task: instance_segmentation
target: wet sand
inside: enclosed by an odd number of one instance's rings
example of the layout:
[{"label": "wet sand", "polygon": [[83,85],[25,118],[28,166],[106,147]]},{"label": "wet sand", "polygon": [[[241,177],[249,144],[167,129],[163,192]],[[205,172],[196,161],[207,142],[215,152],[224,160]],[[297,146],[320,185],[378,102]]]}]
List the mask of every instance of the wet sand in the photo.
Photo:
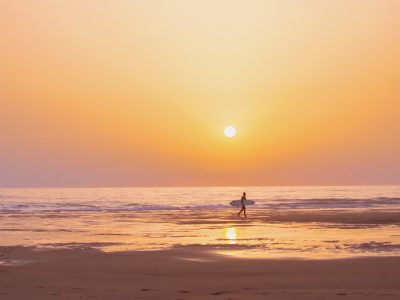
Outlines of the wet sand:
[{"label": "wet sand", "polygon": [[39,250],[35,248],[11,247],[0,247],[0,296],[1,300],[16,299],[175,299],[339,299],[400,299],[400,280],[398,274],[400,267],[400,257],[383,257],[328,260],[248,259],[218,255],[206,249],[200,249],[192,247],[183,247],[179,249],[157,251],[105,252],[88,249],[75,249]]},{"label": "wet sand", "polygon": [[[394,209],[390,210],[378,209],[359,209],[355,210],[335,209],[318,209],[275,210],[255,209],[250,206],[247,209],[247,219],[237,217],[237,209],[213,211],[209,211],[205,210],[201,212],[184,211],[180,211],[172,221],[178,224],[196,224],[207,223],[209,224],[227,222],[239,222],[243,220],[268,223],[273,222],[282,222],[305,223],[313,222],[328,223],[355,224],[366,224],[383,225],[387,224],[394,225],[400,225],[400,210]],[[164,212],[157,215],[161,220],[164,217],[171,219],[170,212]]]},{"label": "wet sand", "polygon": [[[29,246],[45,248],[67,248],[71,249],[94,248],[108,252],[121,251],[143,251],[164,250],[178,246],[201,248],[210,247],[228,252],[232,249],[238,254],[250,258],[284,258],[288,257],[325,258],[342,258],[352,256],[400,256],[400,212],[396,210],[391,211],[374,209],[352,210],[287,210],[282,211],[254,209],[250,206],[247,218],[236,216],[237,210],[180,210],[133,212],[59,212],[46,212],[23,214],[8,213],[0,215],[0,232],[2,237],[0,246]],[[239,249],[242,253],[237,253]]]}]

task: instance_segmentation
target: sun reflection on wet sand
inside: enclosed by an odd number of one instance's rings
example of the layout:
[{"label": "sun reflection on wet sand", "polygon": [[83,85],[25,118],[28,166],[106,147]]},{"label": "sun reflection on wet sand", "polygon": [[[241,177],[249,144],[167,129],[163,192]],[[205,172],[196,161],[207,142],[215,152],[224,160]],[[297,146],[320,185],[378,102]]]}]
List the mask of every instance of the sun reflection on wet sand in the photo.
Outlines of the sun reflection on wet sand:
[{"label": "sun reflection on wet sand", "polygon": [[229,228],[225,228],[225,237],[228,241],[229,239],[229,244],[233,245],[236,244],[236,240],[238,237],[237,231],[235,227],[227,227]]}]

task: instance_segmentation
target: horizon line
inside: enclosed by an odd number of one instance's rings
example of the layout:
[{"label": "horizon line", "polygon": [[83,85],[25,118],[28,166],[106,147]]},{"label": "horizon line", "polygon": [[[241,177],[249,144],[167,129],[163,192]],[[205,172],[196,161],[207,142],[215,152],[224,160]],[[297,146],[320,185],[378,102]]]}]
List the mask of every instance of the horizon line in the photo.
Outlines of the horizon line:
[{"label": "horizon line", "polygon": [[106,189],[129,188],[232,188],[236,187],[238,188],[243,187],[247,188],[254,187],[363,187],[394,186],[400,186],[400,183],[385,183],[383,184],[320,184],[288,185],[284,184],[280,185],[180,185],[182,186],[174,185],[136,185],[128,186],[130,185],[112,186],[24,186],[17,187],[19,186],[0,186],[0,189],[99,189],[103,188]]}]

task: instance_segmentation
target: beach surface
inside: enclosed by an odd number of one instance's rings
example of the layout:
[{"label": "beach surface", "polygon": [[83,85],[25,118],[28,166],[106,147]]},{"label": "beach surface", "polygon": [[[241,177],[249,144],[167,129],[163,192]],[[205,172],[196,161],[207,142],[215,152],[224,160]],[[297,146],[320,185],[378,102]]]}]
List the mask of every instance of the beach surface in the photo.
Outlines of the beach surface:
[{"label": "beach surface", "polygon": [[349,258],[332,260],[278,259],[247,259],[216,254],[205,249],[186,247],[179,249],[156,251],[106,252],[90,249],[72,249],[40,250],[35,248],[17,247],[0,247],[0,255],[4,263],[0,267],[0,298],[5,300],[22,299],[232,299],[393,299],[400,299],[400,280],[397,273],[400,268],[400,257]]},{"label": "beach surface", "polygon": [[[143,188],[89,189],[0,189],[0,300],[45,299],[231,299],[400,299],[400,187],[391,187],[301,187],[269,188],[170,188],[148,189]],[[250,190],[257,204],[248,206],[247,218],[237,216],[238,208],[228,204],[243,190]]]}]

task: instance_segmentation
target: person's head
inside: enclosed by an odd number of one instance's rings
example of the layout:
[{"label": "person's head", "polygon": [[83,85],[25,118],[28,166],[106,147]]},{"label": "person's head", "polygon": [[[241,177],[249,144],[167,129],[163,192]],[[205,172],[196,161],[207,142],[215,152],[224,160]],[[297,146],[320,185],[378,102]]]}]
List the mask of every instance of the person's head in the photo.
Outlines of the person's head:
[{"label": "person's head", "polygon": [[243,192],[243,196],[246,196],[246,192]]}]

